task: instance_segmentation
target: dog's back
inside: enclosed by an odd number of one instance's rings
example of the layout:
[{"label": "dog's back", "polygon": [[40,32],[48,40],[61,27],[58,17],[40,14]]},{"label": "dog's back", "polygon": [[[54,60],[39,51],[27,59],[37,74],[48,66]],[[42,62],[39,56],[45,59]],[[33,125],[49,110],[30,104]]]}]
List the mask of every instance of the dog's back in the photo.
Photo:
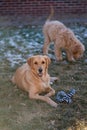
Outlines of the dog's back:
[{"label": "dog's back", "polygon": [[[24,89],[25,84],[24,86],[24,80],[26,80],[26,81],[28,80],[24,78],[28,76],[26,76],[24,76],[28,74],[27,73],[31,72],[29,71],[29,67],[27,63],[23,65],[17,69],[13,77],[12,78],[12,82],[23,89]],[[30,77],[28,77],[28,78],[29,78]],[[25,81],[25,83],[26,83],[26,82]]]},{"label": "dog's back", "polygon": [[[54,10],[53,6],[50,6],[51,9],[50,14],[47,19],[43,27],[43,31],[44,35],[49,35],[49,38],[53,39],[51,38],[53,37],[57,34],[63,29],[64,31],[64,27],[66,30],[66,26],[62,23],[56,20],[52,20],[51,22],[51,18],[52,18],[54,14]],[[55,34],[54,35],[54,33],[55,33]],[[53,36],[50,36],[51,35]]]}]

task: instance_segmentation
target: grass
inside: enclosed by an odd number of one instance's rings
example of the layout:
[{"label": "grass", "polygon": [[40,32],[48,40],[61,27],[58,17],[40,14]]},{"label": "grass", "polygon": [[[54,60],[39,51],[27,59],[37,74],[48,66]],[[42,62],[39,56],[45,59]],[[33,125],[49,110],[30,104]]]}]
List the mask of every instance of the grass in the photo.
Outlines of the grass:
[{"label": "grass", "polygon": [[[17,86],[13,85],[10,81],[10,79],[17,67],[24,63],[27,57],[33,54],[41,54],[42,45],[43,41],[43,37],[41,29],[41,27],[29,27],[23,26],[25,27],[14,27],[0,28],[0,36],[1,40],[0,47],[0,130],[54,130],[87,130],[87,76],[87,52],[86,50],[83,59],[79,60],[74,63],[70,63],[66,61],[65,61],[58,63],[53,60],[49,68],[49,72],[51,76],[57,76],[59,77],[59,81],[55,82],[52,86],[56,91],[56,95],[51,98],[56,101],[56,96],[57,92],[63,90],[67,92],[72,88],[76,89],[76,93],[73,98],[73,102],[71,104],[63,103],[58,103],[58,108],[54,108],[45,103],[45,102],[33,100],[30,100],[27,93],[17,88]],[[80,38],[87,48],[86,41],[87,43],[87,38],[85,34],[86,30],[86,25],[74,24],[76,25],[70,25],[70,28],[72,28],[76,34]]]}]

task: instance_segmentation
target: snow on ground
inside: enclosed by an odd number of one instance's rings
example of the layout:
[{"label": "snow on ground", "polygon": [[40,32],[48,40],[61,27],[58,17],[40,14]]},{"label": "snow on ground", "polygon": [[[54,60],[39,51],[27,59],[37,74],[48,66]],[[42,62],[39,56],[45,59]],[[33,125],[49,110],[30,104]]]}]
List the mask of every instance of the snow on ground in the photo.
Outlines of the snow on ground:
[{"label": "snow on ground", "polygon": [[[19,64],[21,61],[24,62],[27,60],[25,59],[32,55],[40,53],[39,54],[43,53],[42,52],[42,48],[44,40],[42,32],[42,27],[28,26],[23,26],[21,27],[9,27],[5,28],[7,27],[0,28],[0,61],[3,62],[3,59],[9,60],[8,61],[12,67],[16,64]],[[75,24],[76,25],[71,24],[73,25],[70,25],[70,27],[74,32],[75,33],[77,38],[82,42],[87,45],[87,26],[85,25]]]}]

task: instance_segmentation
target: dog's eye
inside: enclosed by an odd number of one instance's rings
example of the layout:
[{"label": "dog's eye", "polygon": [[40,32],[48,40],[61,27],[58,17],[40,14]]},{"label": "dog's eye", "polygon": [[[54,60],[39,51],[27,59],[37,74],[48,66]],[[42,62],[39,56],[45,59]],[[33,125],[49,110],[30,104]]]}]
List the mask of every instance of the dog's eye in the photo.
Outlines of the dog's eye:
[{"label": "dog's eye", "polygon": [[33,63],[36,65],[39,63],[35,62]]},{"label": "dog's eye", "polygon": [[43,62],[42,60],[42,64],[45,64],[44,60]]}]

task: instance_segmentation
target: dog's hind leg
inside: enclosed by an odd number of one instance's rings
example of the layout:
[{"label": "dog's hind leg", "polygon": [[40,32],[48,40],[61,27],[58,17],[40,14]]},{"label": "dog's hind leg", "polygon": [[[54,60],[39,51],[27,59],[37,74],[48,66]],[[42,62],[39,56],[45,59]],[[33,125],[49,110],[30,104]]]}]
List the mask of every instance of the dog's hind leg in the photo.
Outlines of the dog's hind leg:
[{"label": "dog's hind leg", "polygon": [[52,82],[52,83],[59,80],[59,78],[57,77],[50,77],[50,82]]}]

